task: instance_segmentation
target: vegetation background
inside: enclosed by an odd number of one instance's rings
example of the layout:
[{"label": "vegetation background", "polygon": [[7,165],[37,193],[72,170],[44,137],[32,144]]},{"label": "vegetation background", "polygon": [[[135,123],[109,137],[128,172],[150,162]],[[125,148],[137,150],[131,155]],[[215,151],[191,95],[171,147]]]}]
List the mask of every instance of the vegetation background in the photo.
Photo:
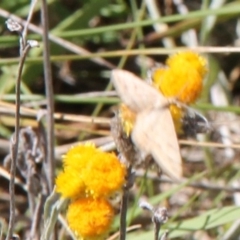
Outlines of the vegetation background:
[{"label": "vegetation background", "polygon": [[[50,32],[51,62],[54,94],[55,120],[55,154],[58,170],[61,166],[61,157],[73,143],[89,140],[95,142],[97,146],[107,146],[112,142],[109,125],[115,105],[119,100],[109,84],[110,70],[116,68],[123,68],[145,77],[148,70],[157,62],[163,63],[168,55],[184,49],[192,49],[202,52],[208,60],[209,72],[202,95],[195,107],[209,119],[213,128],[211,133],[197,138],[197,141],[190,140],[181,145],[184,162],[184,176],[190,180],[177,185],[167,181],[159,183],[155,175],[145,175],[143,170],[138,172],[136,186],[131,193],[128,214],[129,225],[142,224],[141,228],[128,234],[127,239],[153,239],[151,216],[139,209],[137,202],[141,196],[146,196],[149,202],[154,205],[168,206],[170,220],[162,228],[169,231],[169,239],[237,239],[240,234],[239,157],[240,127],[238,115],[240,111],[239,104],[239,83],[240,69],[239,65],[240,11],[240,0],[181,0],[151,0],[146,1],[134,0],[47,0],[48,5]],[[9,175],[2,166],[5,158],[9,151],[9,140],[14,131],[15,119],[15,88],[19,57],[19,37],[6,28],[5,21],[12,14],[24,19],[28,17],[30,1],[26,0],[12,1],[2,0],[0,6],[0,73],[0,152],[1,156],[0,187],[0,219],[2,231],[5,235],[9,218]],[[22,76],[21,93],[22,108],[21,127],[37,127],[36,117],[39,109],[44,108],[46,104],[42,52],[41,35],[30,29],[27,39],[37,39],[41,47],[31,50],[27,58]],[[24,177],[17,173],[16,196],[17,219],[15,232],[24,240],[31,222]],[[40,13],[41,0],[35,7],[32,23],[41,29]],[[60,239],[71,239],[65,231]],[[198,143],[204,141],[209,143],[200,147]],[[117,220],[113,232],[117,231],[118,224]],[[92,123],[92,116],[96,116],[96,122]]]}]

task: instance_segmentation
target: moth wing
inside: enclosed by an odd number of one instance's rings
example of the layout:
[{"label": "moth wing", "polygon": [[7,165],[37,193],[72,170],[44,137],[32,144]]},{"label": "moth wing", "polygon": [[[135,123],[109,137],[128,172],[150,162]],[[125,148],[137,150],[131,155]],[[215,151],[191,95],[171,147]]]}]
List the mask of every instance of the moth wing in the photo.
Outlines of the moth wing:
[{"label": "moth wing", "polygon": [[118,94],[123,102],[134,111],[136,112],[140,112],[144,110],[154,106],[158,104],[162,105],[167,104],[167,100],[161,95],[159,91],[145,82],[141,79],[132,73],[128,71],[119,69],[115,69],[114,71],[113,69],[111,76],[111,80]]},{"label": "moth wing", "polygon": [[142,112],[138,114],[134,128],[132,134],[132,139],[136,146],[145,154],[151,154],[157,164],[159,165],[163,172],[173,179],[177,180],[181,179],[182,175],[182,167],[180,151],[174,126],[169,108],[165,108],[161,108],[148,110]]}]

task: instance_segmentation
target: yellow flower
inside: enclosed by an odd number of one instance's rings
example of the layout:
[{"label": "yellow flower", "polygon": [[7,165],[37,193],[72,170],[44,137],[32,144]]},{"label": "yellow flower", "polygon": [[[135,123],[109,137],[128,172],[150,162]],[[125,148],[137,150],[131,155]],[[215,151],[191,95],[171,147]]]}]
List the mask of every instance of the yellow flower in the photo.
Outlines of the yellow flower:
[{"label": "yellow flower", "polygon": [[[168,58],[166,62],[167,68],[156,69],[153,74],[153,83],[165,97],[176,97],[178,101],[187,104],[194,103],[197,99],[201,93],[203,85],[203,81],[205,76],[207,72],[207,64],[205,59],[196,53],[189,51],[176,54]],[[170,109],[174,123],[177,133],[181,133],[182,120],[185,113],[183,109],[175,105],[171,105]]]},{"label": "yellow flower", "polygon": [[126,169],[124,165],[118,159],[115,154],[103,152],[90,143],[85,145],[80,145],[72,147],[67,153],[64,157],[64,167],[63,172],[59,174],[56,180],[56,191],[62,195],[63,197],[67,197],[72,199],[76,199],[83,196],[92,196],[96,198],[104,196],[107,197],[113,194],[121,189],[125,181]]},{"label": "yellow flower", "polygon": [[175,54],[171,56],[167,59],[166,64],[169,68],[173,69],[190,68],[195,69],[203,79],[208,71],[207,67],[207,63],[205,59],[198,54],[194,52],[190,51],[185,51],[187,52],[182,52]]},{"label": "yellow flower", "polygon": [[81,174],[86,186],[86,192],[87,196],[92,196],[96,198],[103,196],[107,197],[122,189],[123,184],[125,183],[126,169],[125,165],[121,164],[119,160],[115,154],[98,151],[95,155],[91,157],[91,159],[88,163],[88,165]]},{"label": "yellow flower", "polygon": [[71,147],[71,148],[63,157],[63,161],[64,167],[71,167],[80,171],[86,166],[87,159],[89,159],[93,156],[98,152],[100,152],[100,150],[96,149],[95,145],[91,143],[88,143],[84,145],[79,145]]},{"label": "yellow flower", "polygon": [[203,80],[207,72],[207,65],[205,59],[199,55],[193,52],[188,51],[176,54],[168,58],[166,63],[169,68],[163,69],[157,69],[153,74],[153,81],[156,86],[161,92],[164,96],[169,97],[176,97],[179,101],[183,103],[188,104],[195,102],[199,96],[202,90],[203,84]]},{"label": "yellow flower", "polygon": [[71,203],[68,208],[67,213],[67,219],[69,226],[75,233],[79,237],[85,240],[95,240],[106,239],[107,234],[110,229],[113,220],[114,214],[114,210],[110,203],[106,199],[101,199],[83,198],[78,200]]},{"label": "yellow flower", "polygon": [[67,168],[57,176],[56,181],[56,192],[60,193],[62,196],[63,197],[68,198],[75,199],[85,194],[85,187],[84,183],[81,178],[79,173],[75,170],[69,168],[69,167]]},{"label": "yellow flower", "polygon": [[121,104],[119,108],[119,115],[122,125],[124,131],[128,137],[129,137],[132,131],[134,124],[136,120],[136,114],[131,110],[124,104]]}]

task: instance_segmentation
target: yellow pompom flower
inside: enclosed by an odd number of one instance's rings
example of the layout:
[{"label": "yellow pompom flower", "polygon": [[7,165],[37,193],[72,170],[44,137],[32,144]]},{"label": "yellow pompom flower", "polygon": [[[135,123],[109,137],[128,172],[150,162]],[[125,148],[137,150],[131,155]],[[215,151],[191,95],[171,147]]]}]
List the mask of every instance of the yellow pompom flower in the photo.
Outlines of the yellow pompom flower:
[{"label": "yellow pompom flower", "polygon": [[116,192],[121,190],[124,183],[125,182],[126,168],[113,153],[109,153],[103,152],[95,147],[93,144],[88,144],[84,145],[80,145],[72,147],[67,153],[64,157],[63,162],[64,167],[63,171],[58,176],[56,180],[56,191],[64,197],[75,199],[85,196],[91,196],[95,198],[105,196],[107,197]]},{"label": "yellow pompom flower", "polygon": [[163,69],[157,69],[153,74],[153,81],[155,85],[165,97],[176,97],[179,101],[183,103],[188,104],[195,102],[199,96],[202,90],[203,84],[203,80],[207,72],[207,67],[206,60],[202,57],[196,53],[190,51],[182,52],[169,57],[166,63],[169,68]]},{"label": "yellow pompom flower", "polygon": [[175,54],[171,56],[167,59],[166,64],[169,68],[174,69],[184,68],[186,69],[187,67],[191,68],[195,70],[199,73],[202,78],[204,78],[207,72],[208,72],[206,59],[194,52],[190,51],[185,51],[187,52],[182,52]]},{"label": "yellow pompom flower", "polygon": [[106,236],[110,229],[114,216],[114,210],[110,203],[106,200],[102,198],[98,199],[86,198],[81,198],[76,201],[72,202],[69,206],[67,212],[67,219],[69,226],[73,231],[80,239],[87,240],[95,240],[106,239]]},{"label": "yellow pompom flower", "polygon": [[[176,98],[180,102],[186,104],[190,104],[195,102],[201,93],[203,86],[203,81],[205,76],[207,72],[207,64],[205,59],[196,53],[189,51],[185,52],[182,52],[171,56],[167,59],[166,64],[168,68],[162,69],[156,69],[153,74],[153,83],[165,97],[172,97]],[[184,115],[184,109],[180,108],[175,105],[171,105],[170,109],[173,119],[175,126],[176,131],[181,134],[181,121]]]},{"label": "yellow pompom flower", "polygon": [[85,187],[84,183],[79,174],[77,171],[69,168],[67,168],[57,176],[56,181],[56,192],[60,193],[63,196],[61,197],[75,199],[84,195],[85,191]]},{"label": "yellow pompom flower", "polygon": [[118,191],[122,190],[122,187],[125,182],[126,170],[126,166],[121,163],[114,153],[107,153],[99,151],[91,158],[88,164],[85,168],[81,175],[85,183],[86,187],[86,195],[96,198],[105,196],[106,197],[112,195]]}]

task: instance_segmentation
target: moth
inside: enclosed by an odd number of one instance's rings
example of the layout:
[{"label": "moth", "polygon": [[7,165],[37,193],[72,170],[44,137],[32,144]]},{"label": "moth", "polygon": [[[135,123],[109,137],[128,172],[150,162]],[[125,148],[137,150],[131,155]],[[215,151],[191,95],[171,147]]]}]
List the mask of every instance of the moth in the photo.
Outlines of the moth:
[{"label": "moth", "polygon": [[174,180],[179,180],[182,176],[182,163],[178,141],[169,107],[169,100],[162,95],[159,91],[132,73],[126,70],[114,69],[111,74],[111,80],[115,88],[123,103],[127,105],[132,110],[137,113],[136,121],[131,134],[132,141],[141,152],[145,155],[151,155],[164,173]]}]

